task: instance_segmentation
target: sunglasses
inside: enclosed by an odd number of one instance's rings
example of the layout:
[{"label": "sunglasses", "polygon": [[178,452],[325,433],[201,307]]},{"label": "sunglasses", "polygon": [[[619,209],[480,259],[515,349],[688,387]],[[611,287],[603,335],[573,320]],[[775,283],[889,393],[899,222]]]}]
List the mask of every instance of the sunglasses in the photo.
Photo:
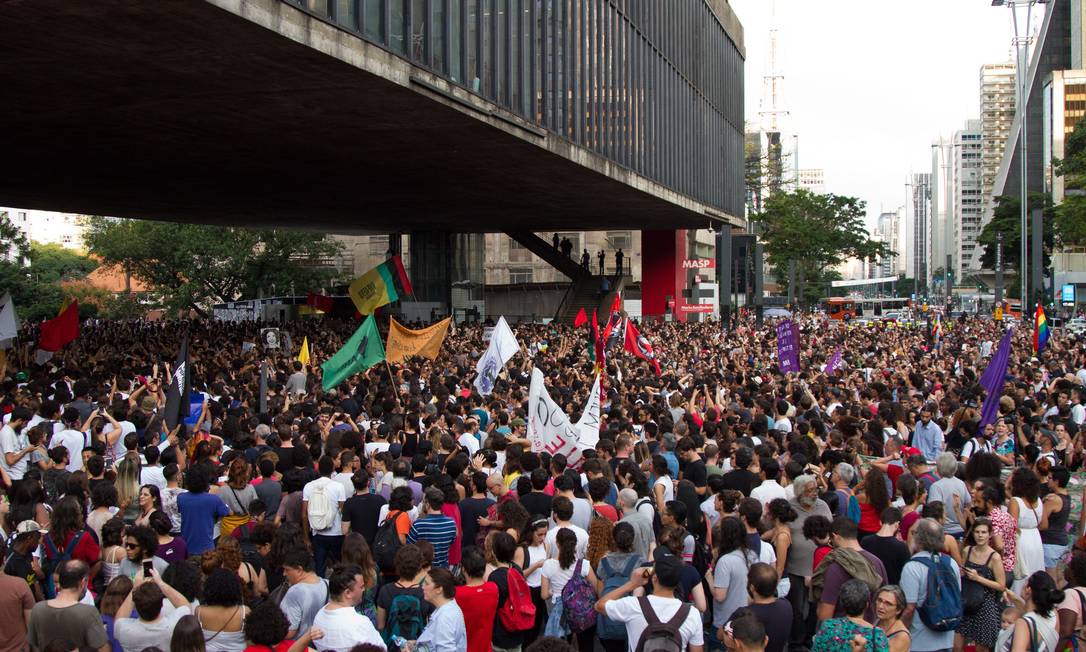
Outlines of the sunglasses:
[{"label": "sunglasses", "polygon": [[126,542],[123,546],[127,549],[136,549],[140,547],[138,544],[128,543]]}]

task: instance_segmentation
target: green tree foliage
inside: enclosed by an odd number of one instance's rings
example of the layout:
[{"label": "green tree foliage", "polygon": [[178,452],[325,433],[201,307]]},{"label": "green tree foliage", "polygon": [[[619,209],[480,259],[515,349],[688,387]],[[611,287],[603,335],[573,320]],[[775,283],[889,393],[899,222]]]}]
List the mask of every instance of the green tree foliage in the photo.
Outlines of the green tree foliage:
[{"label": "green tree foliage", "polygon": [[[56,316],[65,298],[72,294],[61,288],[60,281],[81,278],[98,266],[93,260],[74,251],[55,245],[47,245],[29,242],[23,233],[10,219],[6,212],[0,212],[0,292],[10,292],[16,307],[17,315],[21,321],[33,323]],[[80,313],[85,316],[93,314],[94,308],[80,304]]]},{"label": "green tree foliage", "polygon": [[[1000,196],[995,199],[996,203],[991,221],[985,225],[977,239],[978,245],[984,247],[981,262],[984,269],[996,269],[996,246],[999,233],[1003,234],[1004,269],[1019,269],[1021,258],[1021,229],[1020,198],[1016,196]],[[1044,209],[1043,242],[1044,267],[1049,268],[1051,253],[1054,241],[1055,227],[1052,219],[1053,209],[1050,196],[1040,193],[1034,193],[1029,196],[1028,208],[1031,212],[1036,208]]]},{"label": "green tree foliage", "polygon": [[832,268],[851,258],[874,259],[891,254],[885,244],[871,239],[865,226],[866,204],[859,199],[831,194],[816,194],[804,189],[775,194],[766,200],[764,210],[752,217],[760,228],[769,263],[774,266],[779,282],[787,286],[789,261],[796,261],[798,289],[797,295],[805,302],[814,301],[824,295],[826,284],[835,274]]},{"label": "green tree foliage", "polygon": [[1061,245],[1070,246],[1086,246],[1086,120],[1080,120],[1072,133],[1066,140],[1065,149],[1066,158],[1055,161],[1055,173],[1064,179],[1065,195],[1063,201],[1054,210],[1051,217],[1056,238]]},{"label": "green tree foliage", "polygon": [[151,287],[167,308],[204,310],[214,303],[256,297],[261,294],[290,292],[292,285],[297,293],[316,289],[333,281],[334,271],[323,264],[341,252],[342,244],[321,234],[298,231],[255,229],[94,217],[90,221],[85,239],[91,252],[107,263],[116,264]]}]

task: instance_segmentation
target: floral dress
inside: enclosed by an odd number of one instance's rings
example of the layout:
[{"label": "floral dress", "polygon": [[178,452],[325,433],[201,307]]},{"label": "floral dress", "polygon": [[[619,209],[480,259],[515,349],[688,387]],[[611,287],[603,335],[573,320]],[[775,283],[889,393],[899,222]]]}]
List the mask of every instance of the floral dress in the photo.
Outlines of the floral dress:
[{"label": "floral dress", "polygon": [[823,621],[813,640],[812,652],[851,652],[851,641],[854,636],[858,635],[867,642],[866,652],[888,652],[889,648],[888,640],[883,630],[877,627],[862,627],[849,619],[843,618],[833,618]]}]

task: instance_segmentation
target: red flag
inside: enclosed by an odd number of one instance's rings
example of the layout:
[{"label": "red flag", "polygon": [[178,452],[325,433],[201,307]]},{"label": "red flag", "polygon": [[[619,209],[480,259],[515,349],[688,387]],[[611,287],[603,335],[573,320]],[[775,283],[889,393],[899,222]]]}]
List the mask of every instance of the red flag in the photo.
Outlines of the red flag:
[{"label": "red flag", "polygon": [[319,294],[309,293],[306,300],[306,304],[323,312],[331,312],[333,308],[333,298]]},{"label": "red flag", "polygon": [[622,301],[620,292],[616,292],[612,305],[611,309],[611,313],[621,312],[622,308]]},{"label": "red flag", "polygon": [[39,349],[50,352],[55,352],[61,349],[64,345],[73,341],[79,336],[78,302],[73,299],[60,313],[57,317],[42,322],[40,326],[40,332],[38,344]]},{"label": "red flag", "polygon": [[605,370],[606,366],[604,344],[604,340],[601,336],[597,320],[597,315],[594,308],[592,321],[594,350],[596,368],[597,372],[601,372]]},{"label": "red flag", "polygon": [[632,321],[627,320],[626,325],[624,349],[639,358],[643,359],[652,363],[658,376],[661,374],[660,366],[651,343],[637,330]]},{"label": "red flag", "polygon": [[579,328],[587,322],[587,316],[583,307],[582,307],[577,314],[575,318],[574,324],[575,328]]}]

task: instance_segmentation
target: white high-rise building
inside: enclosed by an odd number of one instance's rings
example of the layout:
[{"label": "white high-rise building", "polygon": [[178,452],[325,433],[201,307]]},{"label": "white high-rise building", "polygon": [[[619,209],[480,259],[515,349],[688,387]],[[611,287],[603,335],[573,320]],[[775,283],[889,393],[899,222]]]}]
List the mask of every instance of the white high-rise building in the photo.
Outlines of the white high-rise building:
[{"label": "white high-rise building", "polygon": [[982,175],[982,165],[983,145],[981,120],[968,120],[964,129],[955,133],[953,142],[952,199],[956,238],[952,243],[954,258],[955,283],[962,283],[964,270],[975,269],[973,257],[978,257],[983,253],[976,243],[981,231],[983,182]]},{"label": "white high-rise building", "polygon": [[808,168],[798,170],[798,187],[809,191],[816,194],[820,194],[825,193],[824,170]]},{"label": "white high-rise building", "polygon": [[928,173],[912,173],[909,188],[910,204],[908,208],[911,214],[909,234],[910,240],[908,268],[905,272],[906,276],[922,281],[924,285],[930,287],[932,266],[931,250],[932,202],[932,175]]},{"label": "white high-rise building", "polygon": [[981,166],[981,213],[983,216],[991,199],[992,190],[1004,153],[1014,119],[1016,104],[1015,62],[1004,63],[982,65],[980,72],[980,125],[982,149]]},{"label": "white high-rise building", "polygon": [[11,223],[23,232],[28,241],[44,244],[57,244],[70,249],[82,250],[84,246],[83,239],[86,228],[84,215],[17,208],[0,207],[0,213],[6,212]]},{"label": "white high-rise building", "polygon": [[898,265],[898,258],[901,258],[901,246],[902,240],[900,232],[901,221],[899,212],[884,212],[879,215],[876,227],[872,235],[872,239],[886,244],[888,250],[892,255],[884,256],[874,265],[869,268],[869,278],[887,277],[897,273]]}]

